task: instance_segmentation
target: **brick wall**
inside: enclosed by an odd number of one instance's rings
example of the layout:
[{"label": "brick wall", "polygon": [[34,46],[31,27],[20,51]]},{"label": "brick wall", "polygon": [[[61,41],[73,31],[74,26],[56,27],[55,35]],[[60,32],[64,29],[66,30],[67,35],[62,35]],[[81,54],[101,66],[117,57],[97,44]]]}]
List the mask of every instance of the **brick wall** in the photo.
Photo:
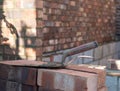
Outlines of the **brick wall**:
[{"label": "brick wall", "polygon": [[[113,0],[91,0],[93,1],[85,0],[33,0],[19,0],[21,1],[15,0],[10,1],[8,0],[4,0],[4,3],[2,0],[1,5],[1,10],[5,12],[6,19],[12,24],[13,24],[16,29],[16,32],[12,33],[11,34],[10,30],[6,27],[5,22],[1,21],[2,24],[1,29],[2,30],[1,35],[2,35],[1,40],[1,51],[2,59],[8,60],[9,59],[17,59],[19,58],[24,59],[37,60],[41,60],[42,53],[54,52],[67,49],[72,48],[91,41],[95,41],[95,40],[99,42],[99,44],[102,44],[110,42],[114,40],[115,28],[115,14],[116,10],[115,1]],[[9,40],[7,41],[3,41],[6,36]],[[16,36],[17,33],[20,36]],[[18,55],[19,57],[16,56]]]},{"label": "brick wall", "polygon": [[41,21],[43,24],[42,33],[43,31],[43,52],[48,52],[61,50],[78,46],[84,43],[96,40],[97,41],[102,44],[108,42],[112,41],[114,39],[115,25],[114,26],[115,18],[115,5],[114,0],[103,0],[105,1],[95,0],[90,1],[88,0],[65,0],[60,1],[48,0],[44,0],[43,3],[43,8],[44,6],[43,13],[43,17]]}]

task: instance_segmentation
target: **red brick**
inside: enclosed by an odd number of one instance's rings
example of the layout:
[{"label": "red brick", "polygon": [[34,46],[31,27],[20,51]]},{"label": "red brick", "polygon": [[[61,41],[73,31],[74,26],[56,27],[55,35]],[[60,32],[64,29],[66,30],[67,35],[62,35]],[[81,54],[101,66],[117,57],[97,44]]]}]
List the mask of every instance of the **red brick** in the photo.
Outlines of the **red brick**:
[{"label": "red brick", "polygon": [[5,80],[19,82],[25,84],[32,85],[36,85],[36,78],[37,70],[35,68],[23,67],[12,66],[5,64],[0,64],[0,79],[4,79]]},{"label": "red brick", "polygon": [[0,78],[0,90],[3,91],[19,91],[17,90],[24,91],[37,91],[37,86],[28,85],[22,84],[18,82],[14,82],[5,80],[1,80]]},{"label": "red brick", "polygon": [[[97,91],[97,75],[95,74],[83,72],[70,70],[62,69],[55,70],[43,69],[39,69],[38,72],[38,81],[37,79],[38,83],[37,81],[38,86],[42,87],[46,89],[56,89],[62,91],[60,90],[65,91],[93,91],[94,88],[94,90],[96,89]],[[92,85],[91,82],[94,82]],[[46,90],[44,91],[49,91],[47,90]],[[50,75],[50,79],[49,77]],[[44,81],[43,79],[44,77]]]},{"label": "red brick", "polygon": [[36,7],[39,8],[43,8],[43,0],[37,0],[36,3]]},{"label": "red brick", "polygon": [[[94,66],[90,65],[92,66],[86,65],[80,65],[78,66],[74,65],[70,65],[65,68],[68,69],[78,71],[86,72],[96,74],[98,75],[98,86],[97,87],[99,88],[105,85],[106,78],[106,74],[105,69],[99,69],[99,66],[97,69],[97,67],[93,65]],[[101,68],[105,68],[103,67],[101,66]]]},{"label": "red brick", "polygon": [[36,48],[36,56],[42,56],[42,50],[43,52],[42,48]]}]

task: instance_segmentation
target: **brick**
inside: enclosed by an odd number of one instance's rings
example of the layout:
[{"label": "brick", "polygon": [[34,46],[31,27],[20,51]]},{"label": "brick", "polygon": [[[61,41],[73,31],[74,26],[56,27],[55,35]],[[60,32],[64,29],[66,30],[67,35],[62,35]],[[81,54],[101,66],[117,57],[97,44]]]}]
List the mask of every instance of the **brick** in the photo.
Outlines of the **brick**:
[{"label": "brick", "polygon": [[37,38],[35,42],[36,44],[35,45],[39,47],[40,45],[41,47],[43,43],[42,39],[38,38]]},{"label": "brick", "polygon": [[[23,67],[11,66],[13,63],[15,66],[16,62],[15,64],[13,60],[13,62],[11,61],[8,62],[8,63],[7,65],[7,60],[6,62],[1,62],[0,65],[0,79],[11,81],[13,81],[25,84],[32,85],[36,85],[36,76],[37,72],[36,74],[37,70],[35,68]],[[20,64],[19,61],[18,64]]]},{"label": "brick", "polygon": [[86,72],[96,74],[98,75],[98,80],[97,87],[99,88],[105,85],[106,76],[105,67],[104,66],[100,66],[96,65],[98,66],[93,65],[89,66],[90,65],[80,65],[78,66],[74,65],[70,65],[65,68],[68,69],[78,71]]},{"label": "brick", "polygon": [[[36,6],[35,1],[36,0],[26,0],[25,2],[21,1],[21,8],[24,8],[27,9],[25,8],[32,9],[36,7],[35,4]],[[27,3],[27,4],[26,5],[26,3]]]},{"label": "brick", "polygon": [[100,88],[99,87],[98,91],[108,91],[108,88],[105,86],[104,86]]},{"label": "brick", "polygon": [[4,2],[4,7],[10,9],[10,8],[14,8],[14,2],[9,2],[11,1],[7,0]]},{"label": "brick", "polygon": [[76,2],[75,1],[71,1],[70,4],[71,6],[75,6],[76,4]]},{"label": "brick", "polygon": [[1,80],[0,78],[0,87],[1,91],[37,91],[37,86],[34,86],[22,84],[15,82],[5,80]]},{"label": "brick", "polygon": [[2,54],[4,50],[4,46],[2,45],[0,45],[0,54]]},{"label": "brick", "polygon": [[45,51],[47,52],[54,51],[54,46],[47,46],[49,47],[45,47]]},{"label": "brick", "polygon": [[[105,43],[108,43],[116,39],[114,35],[116,31],[115,30],[115,20],[119,18],[117,15],[115,18],[116,9],[120,10],[119,9],[119,4],[115,4],[114,0],[108,0],[100,1],[98,0],[94,1],[78,0],[80,1],[74,0],[56,0],[58,1],[52,0],[46,0],[48,1],[42,0],[26,0],[24,3],[24,0],[18,1],[14,0],[12,1],[6,0],[3,5],[3,1],[1,1],[1,10],[4,6],[4,10],[6,13],[6,18],[16,27],[19,34],[22,35],[20,31],[25,30],[27,31],[27,36],[35,36],[39,37],[41,36],[42,39],[46,39],[45,41],[43,40],[43,44],[46,44],[45,46],[43,45],[43,49],[45,49],[45,52],[50,52],[60,50],[68,49],[77,46],[81,45],[82,43],[86,43],[94,40],[98,41],[101,45]],[[46,41],[52,40],[50,39],[58,40],[62,39],[66,39],[65,41],[58,43],[53,43],[51,48],[48,43]],[[36,28],[41,28],[41,33],[46,33],[48,34],[38,36],[36,34]],[[27,58],[25,54],[26,53],[21,54],[20,52],[24,51],[24,48],[20,48],[20,50],[18,54],[22,55],[22,58]],[[5,23],[3,21],[1,25],[1,28],[6,27]],[[12,41],[12,37],[11,40],[11,44],[15,45],[15,41]],[[43,27],[44,28],[48,28],[49,31],[44,31]],[[66,40],[74,37],[75,39],[73,40]],[[30,55],[29,60],[30,58],[35,59],[32,55]],[[8,32],[4,34],[7,36],[9,36]],[[101,53],[97,53],[99,58]],[[22,43],[21,41],[19,45],[24,45],[24,44],[20,44]],[[106,56],[107,55],[104,51],[104,55]],[[119,46],[115,49],[119,49]],[[37,47],[35,46],[29,46],[32,47]],[[21,22],[20,23],[21,20],[25,20]],[[80,32],[82,33],[80,35],[79,31]],[[50,28],[55,28],[55,31],[54,29]],[[106,52],[107,48],[105,48]],[[116,51],[120,51],[120,50],[116,50]],[[62,33],[59,32],[63,31],[62,32]]]},{"label": "brick", "polygon": [[[83,72],[70,70],[62,69],[55,70],[43,69],[39,69],[38,72],[38,78],[37,82],[38,86],[42,87],[46,89],[54,89],[60,91],[58,90],[63,91],[96,91],[97,89],[97,75],[95,74]],[[94,82],[92,85],[91,82]],[[49,90],[44,90],[47,91]]]},{"label": "brick", "polygon": [[43,87],[39,87],[39,90],[37,91],[62,91],[64,90],[52,89],[48,89]]},{"label": "brick", "polygon": [[36,48],[36,56],[42,56],[42,48]]},{"label": "brick", "polygon": [[[36,51],[35,50],[37,49],[33,48],[27,48],[25,49],[26,55],[26,59],[29,60],[36,60]],[[32,54],[31,55],[31,53],[32,53]]]},{"label": "brick", "polygon": [[46,15],[43,15],[43,11],[41,10],[37,10],[37,18],[42,18]]},{"label": "brick", "polygon": [[120,60],[118,59],[108,59],[107,62],[107,68],[109,69],[116,70],[120,70]]},{"label": "brick", "polygon": [[36,7],[39,8],[43,8],[43,5],[44,1],[42,0],[37,0],[36,3]]},{"label": "brick", "polygon": [[22,91],[38,91],[37,88],[38,90],[37,86],[26,85],[22,85]]}]

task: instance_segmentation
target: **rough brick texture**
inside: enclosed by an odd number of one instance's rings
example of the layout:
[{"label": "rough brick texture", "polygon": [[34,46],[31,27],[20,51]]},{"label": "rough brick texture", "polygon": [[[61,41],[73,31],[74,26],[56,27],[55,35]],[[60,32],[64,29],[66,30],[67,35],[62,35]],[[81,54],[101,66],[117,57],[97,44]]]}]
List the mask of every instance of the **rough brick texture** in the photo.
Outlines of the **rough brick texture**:
[{"label": "rough brick texture", "polygon": [[[0,1],[1,10],[4,11],[6,18],[10,23],[14,25],[15,29],[11,30],[15,32],[11,32],[9,28],[6,25],[4,21],[0,21],[1,25],[0,38],[0,44],[4,47],[9,46],[8,48],[1,53],[0,53],[2,56],[5,55],[3,58],[4,60],[9,59],[25,59],[40,60],[42,55],[42,53],[52,52],[60,50],[68,49],[73,47],[81,45],[81,44],[96,40],[97,41],[101,44],[110,42],[114,40],[115,28],[115,19],[116,7],[115,0],[91,0],[93,1],[87,0],[35,0],[13,0],[11,1],[7,0],[4,0]],[[8,37],[8,40],[4,39]],[[8,45],[3,45],[6,44]]]},{"label": "rough brick texture", "polygon": [[[115,29],[114,22],[115,24],[115,15],[114,17],[115,11],[115,4],[114,0],[103,0],[105,1],[95,0],[90,1],[88,0],[75,0],[57,1],[52,0],[46,1],[48,0],[43,0],[43,13],[45,17],[42,18],[40,26],[38,24],[38,27],[43,27],[43,52],[48,52],[70,48],[81,45],[81,44],[95,40],[102,44],[106,42],[109,42],[113,40],[114,39]],[[40,22],[39,20],[36,21]]]},{"label": "rough brick texture", "polygon": [[36,85],[37,70],[34,68],[20,67],[14,67],[9,65],[1,64],[0,65],[0,79],[8,81],[18,82],[22,84],[31,85]]},{"label": "rough brick texture", "polygon": [[3,80],[0,79],[0,90],[3,91],[37,91],[37,86],[27,85],[16,82],[11,81]]},{"label": "rough brick texture", "polygon": [[[84,72],[77,71],[71,70],[62,69],[58,70],[39,69],[38,74],[38,86],[45,87],[43,88],[49,89],[53,89],[53,91],[59,89],[57,90],[64,91],[97,91],[97,75],[95,74]],[[93,83],[91,85],[91,82],[95,82]]]},{"label": "rough brick texture", "polygon": [[[95,67],[96,68],[91,68],[91,66],[74,67],[74,65],[63,69],[51,69],[37,68],[33,68],[32,64],[33,66],[37,65],[37,63],[42,63],[44,62],[30,61],[32,62],[21,60],[20,62],[18,61],[10,61],[0,62],[0,89],[3,91],[107,91],[105,85],[104,81],[103,81],[105,73],[103,69],[99,69]],[[102,81],[102,83],[99,83],[100,78]],[[77,70],[75,69],[78,68]],[[100,76],[101,73],[101,78]],[[80,69],[81,67],[81,71]]]},{"label": "rough brick texture", "polygon": [[80,71],[93,73],[98,75],[98,81],[97,85],[99,85],[96,87],[100,88],[104,86],[105,86],[106,76],[105,68],[100,66],[101,67],[97,66],[97,67],[94,65],[88,66],[90,65],[78,65],[80,66],[73,65],[69,65],[71,66],[67,66],[66,69],[72,69],[70,70]]}]

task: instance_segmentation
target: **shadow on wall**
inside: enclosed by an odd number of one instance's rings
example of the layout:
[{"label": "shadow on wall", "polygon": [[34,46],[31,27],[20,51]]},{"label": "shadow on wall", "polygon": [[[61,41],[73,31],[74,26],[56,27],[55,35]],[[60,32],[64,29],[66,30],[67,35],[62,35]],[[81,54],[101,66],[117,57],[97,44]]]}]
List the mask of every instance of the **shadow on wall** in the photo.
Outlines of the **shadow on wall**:
[{"label": "shadow on wall", "polygon": [[[18,56],[19,46],[19,34],[18,36],[17,30],[14,25],[7,21],[6,16],[5,17],[4,12],[2,8],[0,11],[0,44],[1,58],[3,60],[11,60],[22,59]],[[9,44],[11,44],[9,42],[9,38],[5,37],[2,33],[4,32],[2,29],[2,22],[4,22],[6,26],[7,29],[8,27],[8,34],[10,32],[14,37],[15,35],[16,40],[15,41],[16,46],[15,44],[15,48],[11,48]],[[3,6],[3,1],[1,2],[0,2]]]},{"label": "shadow on wall", "polygon": [[[20,39],[21,37],[22,41],[24,44],[23,48],[25,52],[25,53],[22,55],[26,57],[23,58],[27,59],[29,55],[27,54],[30,54],[26,52],[31,52],[26,50],[31,50],[31,44],[35,44],[35,38],[33,37],[27,37],[26,32],[28,28],[31,28],[26,25],[24,21],[21,21],[21,31],[18,35],[18,32],[16,28],[12,23],[7,20],[7,15],[6,17],[4,13],[6,13],[3,8],[5,0],[0,0],[0,7],[1,5],[0,14],[0,60],[18,60],[23,59],[20,55],[19,57],[20,47]],[[3,25],[4,22],[4,27]]]},{"label": "shadow on wall", "polygon": [[[35,52],[36,42],[35,44],[36,40],[36,38],[33,33],[32,35],[30,32],[32,28],[33,27],[27,26],[27,24],[23,21],[21,21],[21,33],[20,31],[22,42],[23,40],[24,47],[23,47],[25,52],[24,53],[25,59],[31,60],[36,58]],[[33,59],[33,57],[34,57],[34,58]]]}]

